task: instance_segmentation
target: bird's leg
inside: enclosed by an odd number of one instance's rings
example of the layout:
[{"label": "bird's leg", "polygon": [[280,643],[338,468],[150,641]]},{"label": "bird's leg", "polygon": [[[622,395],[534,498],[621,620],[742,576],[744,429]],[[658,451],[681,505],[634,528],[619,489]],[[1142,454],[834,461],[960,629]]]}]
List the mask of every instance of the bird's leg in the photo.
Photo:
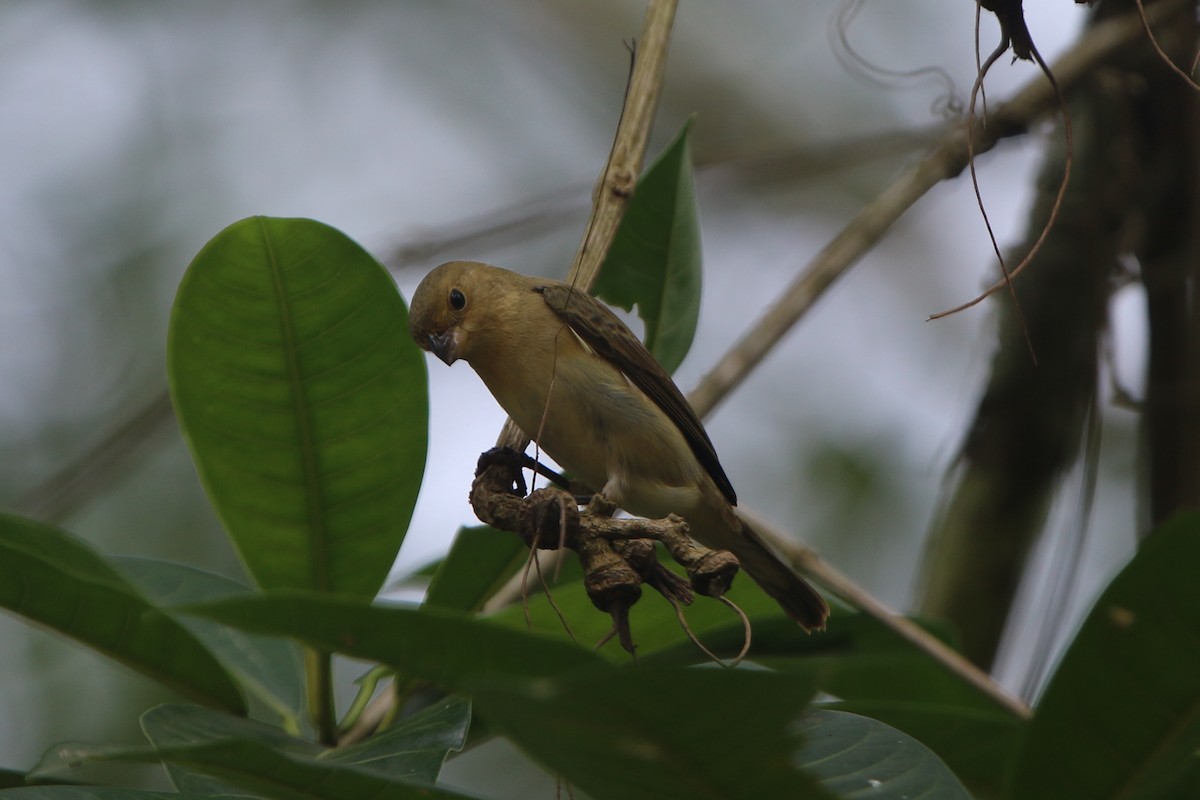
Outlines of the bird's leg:
[{"label": "bird's leg", "polygon": [[511,448],[505,447],[495,447],[481,454],[478,458],[475,473],[476,482],[487,472],[493,468],[505,468],[503,484],[508,493],[523,497],[529,493],[521,470],[523,465],[520,459],[523,454]]},{"label": "bird's leg", "polygon": [[508,447],[495,447],[481,454],[477,462],[476,477],[492,466],[507,466],[512,474],[510,487],[514,493],[524,497],[529,493],[521,470],[526,468],[546,478],[564,490],[570,488],[570,482],[566,477],[542,464],[527,454]]}]

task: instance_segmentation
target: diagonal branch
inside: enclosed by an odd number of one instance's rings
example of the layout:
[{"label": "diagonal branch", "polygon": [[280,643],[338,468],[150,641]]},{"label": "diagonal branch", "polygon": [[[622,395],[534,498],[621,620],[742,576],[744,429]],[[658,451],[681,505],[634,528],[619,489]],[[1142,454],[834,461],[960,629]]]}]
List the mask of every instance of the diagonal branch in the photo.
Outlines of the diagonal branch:
[{"label": "diagonal branch", "polygon": [[[442,225],[424,227],[387,251],[380,259],[393,273],[453,258],[464,250],[514,246],[581,217],[589,207],[585,194],[587,181],[570,181],[541,195],[524,200],[507,200],[503,206],[481,214],[458,219]],[[732,152],[697,155],[693,166],[698,175],[715,175],[757,187],[780,184],[837,172],[890,157],[906,156],[929,147],[941,133],[942,125],[889,129],[771,152]]]},{"label": "diagonal branch", "polygon": [[[645,14],[641,36],[637,43],[632,72],[610,155],[593,191],[593,209],[582,240],[566,280],[582,292],[590,289],[604,260],[641,172],[665,71],[667,51],[676,8],[676,0],[651,0]],[[496,445],[522,451],[529,445],[530,439],[508,418]]]},{"label": "diagonal branch", "polygon": [[[710,412],[748,375],[818,300],[826,290],[876,244],[910,207],[939,182],[958,176],[969,163],[967,126],[957,125],[947,131],[929,155],[907,168],[892,184],[873,200],[808,263],[782,296],[703,378],[688,398],[701,417]],[[990,111],[986,125],[974,120],[973,142],[976,155],[989,151],[999,140],[1027,133],[1030,125],[1056,107],[1056,90],[1039,76],[1005,103]],[[1062,90],[1076,83],[1100,63],[1144,35],[1143,24],[1135,12],[1094,27],[1073,49],[1064,54],[1052,68]],[[1188,0],[1162,0],[1146,10],[1152,24],[1182,7]]]},{"label": "diagonal branch", "polygon": [[15,501],[13,508],[18,513],[48,522],[61,521],[120,478],[128,467],[137,463],[151,452],[159,443],[156,437],[167,429],[175,419],[168,393],[162,391],[130,417],[120,422],[92,447],[59,469]]}]

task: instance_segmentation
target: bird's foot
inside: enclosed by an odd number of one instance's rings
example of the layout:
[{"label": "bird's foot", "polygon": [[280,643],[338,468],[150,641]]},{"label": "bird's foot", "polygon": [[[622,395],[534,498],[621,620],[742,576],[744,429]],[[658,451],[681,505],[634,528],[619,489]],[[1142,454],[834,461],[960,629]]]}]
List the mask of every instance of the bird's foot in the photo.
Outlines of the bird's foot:
[{"label": "bird's foot", "polygon": [[475,474],[477,478],[486,470],[495,466],[506,467],[511,474],[510,491],[518,496],[525,497],[529,492],[521,470],[528,469],[550,481],[561,488],[566,489],[570,488],[570,482],[566,477],[544,465],[527,454],[508,447],[495,447],[481,454],[478,460]]}]

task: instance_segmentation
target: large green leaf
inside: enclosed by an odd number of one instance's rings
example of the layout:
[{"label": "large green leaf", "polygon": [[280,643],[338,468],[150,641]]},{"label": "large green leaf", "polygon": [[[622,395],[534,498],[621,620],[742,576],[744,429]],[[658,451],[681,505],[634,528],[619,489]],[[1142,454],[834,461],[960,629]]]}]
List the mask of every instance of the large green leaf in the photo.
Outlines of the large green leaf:
[{"label": "large green leaf", "polygon": [[688,124],[640,179],[593,288],[593,293],[610,303],[631,310],[636,305],[645,327],[645,345],[667,371],[672,373],[684,359],[691,345],[699,317],[702,274],[700,230],[687,134]]},{"label": "large green leaf", "polygon": [[[836,612],[825,632],[805,636],[753,582],[739,578],[729,595],[750,615],[753,628],[751,659],[812,681],[840,699],[837,708],[876,718],[916,738],[942,758],[969,786],[999,792],[1024,729],[1024,723],[937,662],[869,616]],[[642,664],[690,664],[708,659],[683,633],[671,607],[648,589],[629,615],[632,633]],[[744,629],[726,607],[704,597],[685,610],[689,626],[709,649],[726,658],[738,652],[743,644]],[[555,588],[553,601],[580,642],[595,642],[610,631],[611,619],[595,610],[580,583]],[[491,618],[505,624],[567,639],[557,612],[544,597],[534,596],[522,607],[509,608]],[[630,657],[611,640],[601,651],[618,662]]]},{"label": "large green leaf", "polygon": [[7,800],[210,800],[210,795],[189,794],[102,787],[75,787],[56,786],[52,787],[30,787],[0,791],[0,798]]},{"label": "large green leaf", "polygon": [[0,768],[0,789],[12,787],[24,787],[26,784],[25,773],[18,771],[4,768]]},{"label": "large green leaf", "polygon": [[1003,789],[1007,773],[1017,752],[1025,726],[1022,722],[997,710],[983,709],[973,704],[940,703],[922,700],[908,700],[895,698],[888,700],[850,700],[830,705],[832,709],[852,712],[884,723],[911,736],[933,752],[969,787],[983,796],[996,797]]},{"label": "large green leaf", "polygon": [[427,401],[424,359],[407,334],[407,311],[391,279],[372,257],[339,231],[310,220],[255,217],[231,225],[211,240],[194,259],[180,286],[171,317],[168,362],[172,399],[202,481],[254,579],[266,590],[294,588],[373,596],[385,578],[406,531],[423,472],[427,437]]},{"label": "large green leaf", "polygon": [[1088,798],[1200,798],[1200,580],[1200,516],[1191,514],[1175,519],[1147,538],[1134,558],[1105,589],[1063,657],[1041,699],[1018,760],[1009,796],[1020,800]]},{"label": "large green leaf", "polygon": [[61,530],[31,520],[0,514],[0,605],[33,622],[52,628],[198,701],[242,713],[245,709],[244,699],[230,675],[207,648],[178,621],[141,594],[109,562],[78,539]]},{"label": "large green leaf", "polygon": [[[410,783],[433,784],[448,753],[462,748],[470,719],[470,703],[462,698],[446,698],[433,706],[401,721],[380,733],[352,746],[325,751],[306,741],[295,739],[272,727],[209,712],[202,708],[178,705],[161,706],[143,714],[142,725],[147,737],[158,750],[167,750],[227,738],[250,739],[302,759],[319,758],[324,762],[362,767]],[[173,781],[180,790],[206,793],[229,792],[229,786],[192,769],[169,765]]]},{"label": "large green leaf", "polygon": [[969,800],[970,795],[950,770],[935,755],[916,740],[874,719],[838,711],[818,709],[806,714],[796,726],[805,741],[796,758],[797,765],[819,779],[823,786],[838,797],[848,800],[903,800],[922,797],[943,800]]},{"label": "large green leaf", "polygon": [[764,671],[681,668],[646,668],[621,672],[616,680],[609,669],[536,680],[492,680],[476,689],[474,699],[481,715],[537,760],[594,798],[677,800],[754,798],[827,798],[814,779],[794,768],[793,760],[799,740],[792,724],[813,695],[813,686],[789,676]]},{"label": "large green leaf", "polygon": [[461,747],[468,712],[463,701],[450,701],[372,744],[328,752],[308,741],[290,737],[278,728],[194,706],[172,705],[159,706],[143,714],[142,725],[153,748],[60,746],[50,753],[39,767],[38,774],[57,773],[76,764],[95,761],[166,762],[173,780],[187,796],[297,798],[398,798],[462,798],[462,794],[434,789],[431,784],[448,750]]},{"label": "large green leaf", "polygon": [[[300,650],[292,643],[281,639],[250,635],[205,619],[187,616],[180,621],[208,647],[244,688],[282,718],[291,730],[298,732],[303,709],[303,668]],[[145,558],[117,557],[112,561],[140,590],[164,606],[175,606],[223,597],[253,594],[252,590],[227,578],[187,566]]]},{"label": "large green leaf", "polygon": [[334,763],[327,759],[316,759],[286,752],[255,741],[222,739],[160,750],[158,756],[169,762],[208,773],[226,782],[275,800],[345,800],[349,798],[371,798],[375,800],[461,800],[468,795],[416,783],[408,783],[359,766]]},{"label": "large green leaf", "polygon": [[[283,730],[257,721],[237,718],[184,704],[165,704],[145,711],[140,720],[143,732],[155,751],[187,748],[220,740],[252,741],[299,758],[317,758],[322,752],[321,748],[310,742],[289,736]],[[253,797],[250,793],[213,777],[202,768],[196,769],[167,761],[166,766],[172,782],[181,792],[216,797]],[[131,754],[144,751],[125,748],[99,748],[92,750],[81,746],[72,755],[78,760],[117,758],[128,758]],[[59,764],[53,759],[44,759],[38,769],[58,771]],[[147,752],[146,759],[154,759],[155,755]]]},{"label": "large green leaf", "polygon": [[782,621],[756,625],[756,652],[761,663],[817,681],[821,689],[839,698],[838,709],[872,717],[912,736],[935,752],[967,785],[994,795],[1000,791],[1026,726],[1024,722],[904,639],[866,615],[836,616],[827,633],[801,641],[779,629]]},{"label": "large green leaf", "polygon": [[424,601],[426,605],[465,611],[479,611],[490,597],[499,590],[528,558],[529,550],[516,535],[500,531],[487,526],[460,528],[445,559],[439,565],[431,581]]},{"label": "large green leaf", "polygon": [[606,664],[599,656],[578,645],[515,630],[457,612],[433,608],[419,609],[372,606],[356,599],[285,593],[263,597],[232,598],[189,608],[189,611],[250,632],[293,637],[318,649],[387,664],[410,676],[453,690],[469,688],[480,675],[526,677],[550,676],[566,671]]}]

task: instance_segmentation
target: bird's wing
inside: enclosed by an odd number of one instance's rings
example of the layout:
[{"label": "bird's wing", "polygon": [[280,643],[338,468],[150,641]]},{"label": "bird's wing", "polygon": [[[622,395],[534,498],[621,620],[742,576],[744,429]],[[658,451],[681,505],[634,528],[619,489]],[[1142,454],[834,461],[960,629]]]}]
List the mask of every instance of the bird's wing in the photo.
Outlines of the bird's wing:
[{"label": "bird's wing", "polygon": [[695,456],[731,505],[736,505],[736,494],[719,461],[714,448],[700,420],[672,379],[629,328],[607,307],[587,293],[564,284],[547,284],[537,287],[546,302],[593,351],[610,362],[651,399],[675,424],[684,436]]}]

